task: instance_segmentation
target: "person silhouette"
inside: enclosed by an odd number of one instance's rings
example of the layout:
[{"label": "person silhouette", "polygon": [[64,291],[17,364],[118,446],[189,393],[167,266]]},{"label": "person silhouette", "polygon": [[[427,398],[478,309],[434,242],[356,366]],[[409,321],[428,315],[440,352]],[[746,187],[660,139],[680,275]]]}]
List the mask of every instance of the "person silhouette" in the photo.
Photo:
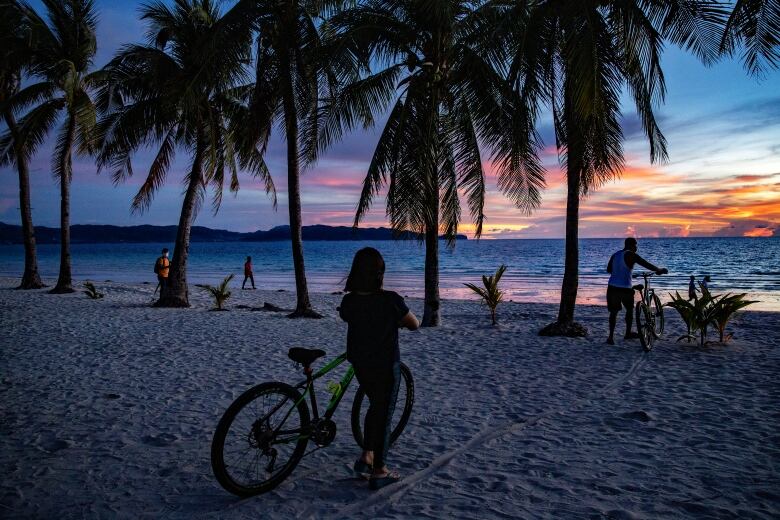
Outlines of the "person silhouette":
[{"label": "person silhouette", "polygon": [[633,267],[637,264],[660,275],[668,273],[667,269],[657,267],[644,259],[637,254],[638,244],[636,238],[629,237],[624,240],[624,248],[616,252],[611,256],[607,266],[607,271],[610,275],[606,295],[609,314],[609,334],[607,344],[614,345],[614,332],[617,318],[622,306],[626,311],[626,331],[624,339],[635,339],[639,337],[637,333],[632,332],[634,297],[634,287],[632,279]]},{"label": "person silhouette", "polygon": [[695,276],[691,274],[690,278],[688,292],[688,299],[689,301],[697,299],[697,295],[695,281]]},{"label": "person silhouette", "polygon": [[400,474],[389,471],[385,463],[390,442],[391,423],[400,379],[399,327],[415,331],[420,325],[399,294],[383,289],[385,263],[379,251],[367,246],[356,253],[345,286],[346,293],[339,307],[340,317],[348,323],[347,340],[347,358],[354,368],[356,378],[365,392],[370,404],[365,420],[365,445],[360,458],[352,466],[357,474],[368,477],[370,489],[376,490],[400,480]]},{"label": "person silhouette", "polygon": [[251,256],[247,256],[246,261],[244,265],[244,275],[245,277],[242,284],[242,290],[244,289],[246,284],[247,280],[251,280],[252,290],[256,289],[254,281],[252,266],[252,260]]}]

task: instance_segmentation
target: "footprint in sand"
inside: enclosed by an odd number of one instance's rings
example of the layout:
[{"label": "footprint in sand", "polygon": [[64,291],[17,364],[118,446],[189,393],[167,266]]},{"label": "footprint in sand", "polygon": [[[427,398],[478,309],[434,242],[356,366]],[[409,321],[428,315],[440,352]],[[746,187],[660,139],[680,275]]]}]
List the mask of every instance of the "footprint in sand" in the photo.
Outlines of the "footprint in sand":
[{"label": "footprint in sand", "polygon": [[171,434],[163,433],[158,435],[148,435],[143,437],[142,440],[143,443],[151,446],[159,447],[163,447],[168,446],[172,444],[178,440],[178,437]]},{"label": "footprint in sand", "polygon": [[103,397],[107,399],[120,399],[121,397],[121,395],[120,394],[110,393],[105,393]]},{"label": "footprint in sand", "polygon": [[72,443],[68,441],[57,439],[49,439],[51,440],[46,440],[40,443],[39,447],[48,452],[52,453],[60,451],[66,449],[70,447]]},{"label": "footprint in sand", "polygon": [[630,419],[642,422],[649,422],[653,420],[652,416],[645,412],[640,410],[641,411],[635,411],[622,414],[622,418]]}]

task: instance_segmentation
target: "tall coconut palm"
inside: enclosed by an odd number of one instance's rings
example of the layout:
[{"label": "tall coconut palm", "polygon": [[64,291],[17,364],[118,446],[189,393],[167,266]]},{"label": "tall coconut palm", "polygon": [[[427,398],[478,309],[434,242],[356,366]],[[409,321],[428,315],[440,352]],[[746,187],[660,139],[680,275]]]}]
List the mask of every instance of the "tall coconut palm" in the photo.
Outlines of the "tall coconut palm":
[{"label": "tall coconut palm", "polygon": [[388,119],[376,147],[365,178],[354,221],[357,226],[382,188],[389,183],[386,210],[394,231],[418,231],[425,240],[425,300],[422,326],[436,326],[440,323],[439,272],[439,235],[441,231],[452,245],[461,219],[460,194],[464,195],[478,238],[482,231],[486,182],[481,153],[488,153],[497,171],[499,188],[526,212],[539,205],[544,174],[536,156],[538,140],[533,130],[534,109],[513,93],[503,75],[502,64],[506,57],[492,39],[494,29],[505,13],[505,9],[458,0],[369,0],[334,16],[329,22],[335,33],[335,52],[347,53],[364,66],[367,76],[346,88],[332,104],[332,119],[325,124],[334,135],[334,128],[349,127],[392,104]]},{"label": "tall coconut palm", "polygon": [[74,152],[84,154],[89,152],[97,113],[89,93],[98,77],[90,71],[97,47],[95,31],[97,22],[95,9],[92,0],[42,0],[47,12],[46,20],[26,3],[17,2],[35,43],[31,66],[31,83],[19,91],[10,101],[12,113],[34,105],[18,123],[18,141],[31,150],[58,125],[57,137],[52,164],[52,170],[60,185],[61,197],[60,206],[61,248],[60,269],[57,283],[50,293],[73,293],[71,270],[70,239],[70,187],[72,180],[72,157]]},{"label": "tall coconut palm", "polygon": [[729,17],[721,42],[721,50],[727,54],[733,54],[740,46],[744,46],[743,61],[746,69],[754,76],[759,76],[773,69],[780,67],[780,0],[737,0]]},{"label": "tall coconut palm", "polygon": [[660,60],[665,38],[688,49],[706,62],[716,59],[718,38],[725,11],[717,2],[677,0],[627,1],[579,0],[543,0],[516,2],[516,12],[508,19],[515,32],[512,44],[515,54],[509,76],[521,97],[544,100],[551,107],[560,158],[566,169],[567,191],[565,266],[557,321],[542,329],[540,334],[577,336],[586,334],[587,330],[573,320],[578,286],[578,226],[580,200],[602,184],[619,176],[625,164],[622,146],[624,137],[621,126],[621,95],[624,90],[630,93],[649,143],[651,161],[663,160],[667,157],[666,142],[654,116],[654,106],[664,98],[665,86]]},{"label": "tall coconut palm", "polygon": [[30,143],[23,143],[20,134],[20,129],[13,110],[10,101],[19,91],[23,74],[32,64],[33,43],[31,33],[25,22],[23,12],[15,2],[0,2],[0,80],[0,115],[9,130],[0,143],[0,166],[13,162],[18,172],[20,208],[25,258],[24,270],[19,289],[36,289],[44,286],[41,280],[38,270],[36,246],[30,199],[29,160],[32,153]]},{"label": "tall coconut palm", "polygon": [[143,211],[149,207],[156,192],[164,183],[178,148],[186,151],[190,157],[185,190],[168,281],[155,305],[166,307],[189,307],[186,271],[192,225],[209,182],[214,189],[213,208],[218,210],[227,173],[232,191],[238,190],[238,170],[245,170],[260,178],[268,193],[274,193],[273,183],[262,156],[265,143],[251,139],[246,130],[251,123],[247,106],[240,101],[246,95],[252,40],[252,23],[242,15],[242,2],[223,14],[212,0],[177,0],[172,8],[159,1],[144,5],[140,17],[148,23],[148,44],[125,46],[103,71],[105,75],[99,94],[99,106],[104,113],[97,130],[99,169],[110,169],[115,182],[120,182],[132,175],[131,157],[139,148],[155,146],[157,151],[144,182],[132,202],[132,211]]},{"label": "tall coconut palm", "polygon": [[287,149],[287,194],[291,243],[296,289],[296,306],[289,318],[305,317],[316,318],[322,317],[312,307],[307,287],[302,236],[302,217],[300,181],[302,170],[316,159],[318,149],[317,142],[322,130],[317,125],[320,96],[332,91],[342,74],[329,69],[325,48],[319,30],[325,9],[338,4],[338,0],[323,2],[311,0],[258,0],[246,3],[245,16],[254,20],[257,36],[254,90],[248,99],[252,114],[252,133],[254,138],[266,142],[276,124],[283,130]]}]

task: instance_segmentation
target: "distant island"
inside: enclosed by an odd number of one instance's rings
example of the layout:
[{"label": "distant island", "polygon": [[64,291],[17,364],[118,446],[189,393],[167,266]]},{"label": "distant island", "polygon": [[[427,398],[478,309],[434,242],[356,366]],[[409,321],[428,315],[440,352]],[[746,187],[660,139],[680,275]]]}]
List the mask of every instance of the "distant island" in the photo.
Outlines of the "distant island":
[{"label": "distant island", "polygon": [[[150,225],[128,226],[98,225],[71,225],[71,242],[75,244],[106,243],[174,243],[176,235],[176,226],[158,226]],[[391,229],[383,227],[375,228],[354,228],[347,226],[312,225],[303,227],[303,239],[307,241],[350,241],[408,239],[421,238],[418,234],[407,231],[395,236]],[[214,229],[201,226],[192,226],[191,242],[251,242],[282,241],[290,239],[290,228],[286,225],[274,227],[266,231],[261,230],[245,233]],[[0,222],[0,244],[23,244],[21,226],[7,224]],[[58,244],[60,240],[60,229],[36,225],[35,230],[37,244]],[[457,240],[468,240],[465,235],[457,234]]]}]

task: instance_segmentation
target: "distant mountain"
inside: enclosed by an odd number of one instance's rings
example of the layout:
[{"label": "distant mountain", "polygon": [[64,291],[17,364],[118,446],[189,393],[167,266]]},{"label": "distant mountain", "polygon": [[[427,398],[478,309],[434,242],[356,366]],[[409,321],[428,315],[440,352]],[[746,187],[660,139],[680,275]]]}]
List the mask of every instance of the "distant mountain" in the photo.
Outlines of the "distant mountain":
[{"label": "distant mountain", "polygon": [[[71,230],[71,242],[75,244],[94,243],[174,243],[176,234],[176,226],[155,226],[151,225],[129,226],[95,225],[72,225]],[[286,225],[275,227],[269,230],[244,233],[212,229],[201,226],[193,226],[191,233],[191,242],[236,242],[241,241],[250,242],[281,241],[290,239],[290,227]],[[365,240],[390,240],[394,238],[392,230],[388,228],[354,228],[346,226],[336,226],[315,225],[303,227],[303,239],[308,241]],[[22,244],[21,226],[7,224],[0,222],[0,244]],[[60,229],[36,225],[35,230],[37,244],[57,244],[60,240]],[[416,234],[406,232],[397,238],[415,238]],[[467,240],[466,235],[457,235],[458,240]]]}]

